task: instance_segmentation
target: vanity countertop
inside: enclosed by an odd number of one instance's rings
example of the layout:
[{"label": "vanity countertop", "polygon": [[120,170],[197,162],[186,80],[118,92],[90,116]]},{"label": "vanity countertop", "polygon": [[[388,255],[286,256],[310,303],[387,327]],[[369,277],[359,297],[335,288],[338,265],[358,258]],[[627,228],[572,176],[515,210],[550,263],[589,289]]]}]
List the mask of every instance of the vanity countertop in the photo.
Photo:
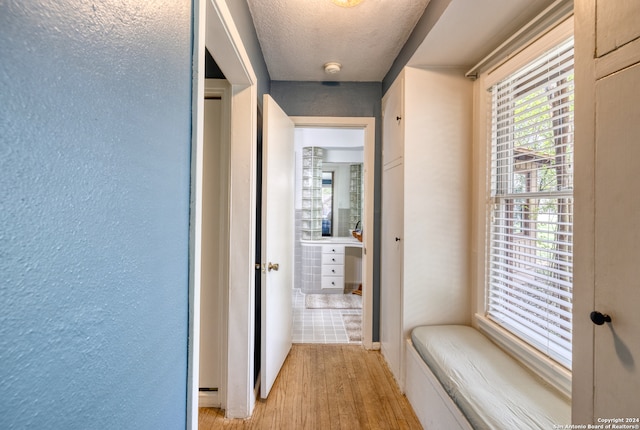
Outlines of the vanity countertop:
[{"label": "vanity countertop", "polygon": [[346,236],[348,237],[325,237],[321,239],[313,240],[301,240],[301,245],[314,246],[326,244],[338,244],[345,245],[353,247],[362,247],[363,243],[352,237]]}]

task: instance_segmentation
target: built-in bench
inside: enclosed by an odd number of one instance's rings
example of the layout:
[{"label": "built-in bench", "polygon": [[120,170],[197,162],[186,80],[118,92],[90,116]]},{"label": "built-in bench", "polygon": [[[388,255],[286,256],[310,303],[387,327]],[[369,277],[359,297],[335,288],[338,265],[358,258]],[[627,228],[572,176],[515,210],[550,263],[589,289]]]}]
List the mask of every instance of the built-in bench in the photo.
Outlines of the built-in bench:
[{"label": "built-in bench", "polygon": [[407,339],[405,392],[425,429],[551,429],[557,425],[571,423],[571,409],[569,400],[524,367],[478,331],[471,327],[458,325],[419,326],[413,330],[411,339]]}]

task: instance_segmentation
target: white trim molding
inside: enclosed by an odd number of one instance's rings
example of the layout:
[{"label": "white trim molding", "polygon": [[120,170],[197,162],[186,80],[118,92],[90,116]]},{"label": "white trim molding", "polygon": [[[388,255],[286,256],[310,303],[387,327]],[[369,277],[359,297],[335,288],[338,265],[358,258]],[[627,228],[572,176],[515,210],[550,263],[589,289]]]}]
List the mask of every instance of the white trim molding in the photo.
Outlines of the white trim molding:
[{"label": "white trim molding", "polygon": [[[565,396],[571,399],[572,371],[546,356],[502,328],[485,316],[486,310],[486,296],[485,291],[487,276],[486,258],[488,254],[486,238],[490,215],[488,209],[490,196],[487,172],[490,156],[490,146],[487,142],[490,131],[487,121],[489,114],[488,89],[496,82],[512,73],[553,46],[565,40],[573,35],[573,16],[564,17],[562,22],[555,21],[547,28],[540,30],[543,34],[530,38],[528,46],[520,48],[517,55],[495,61],[491,67],[486,66],[474,84],[473,168],[471,269],[473,309],[474,317],[471,324],[487,336]],[[553,4],[564,4],[563,0]]]},{"label": "white trim molding", "polygon": [[491,339],[504,350],[508,352],[527,367],[562,394],[569,400],[571,397],[572,375],[570,371],[563,366],[540,353],[535,349],[500,327],[489,319],[481,315],[475,314],[475,320],[479,330]]},{"label": "white trim molding", "polygon": [[200,314],[201,256],[201,231],[197,226],[201,225],[202,219],[202,191],[204,112],[206,12],[206,6],[207,0],[201,0],[193,2],[192,92],[192,126],[191,159],[190,223],[189,242],[189,319],[188,323],[189,331],[187,358],[187,398],[186,429],[198,429],[200,335]]},{"label": "white trim molding", "polygon": [[233,314],[233,320],[225,316],[227,347],[223,353],[227,361],[222,375],[224,391],[219,393],[221,405],[225,408],[227,418],[246,418],[251,416],[256,400],[253,387],[253,359],[255,283],[254,272],[256,183],[257,150],[256,146],[257,126],[257,79],[233,18],[225,0],[200,0],[194,4],[194,88],[191,196],[189,319],[188,383],[187,404],[187,428],[193,429],[198,427],[200,312],[200,291],[202,200],[203,129],[204,94],[204,58],[205,46],[211,52],[230,85],[231,114],[228,118],[230,146],[229,155],[229,242],[234,244],[228,256],[228,284],[225,290],[227,302],[223,304],[228,315]]}]

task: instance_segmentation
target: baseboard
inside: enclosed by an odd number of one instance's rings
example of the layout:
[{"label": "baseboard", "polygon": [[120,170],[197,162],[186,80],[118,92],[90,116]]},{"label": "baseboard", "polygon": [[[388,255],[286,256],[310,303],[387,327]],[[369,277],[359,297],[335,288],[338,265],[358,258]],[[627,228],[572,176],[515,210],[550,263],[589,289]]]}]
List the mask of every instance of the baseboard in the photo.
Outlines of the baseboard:
[{"label": "baseboard", "polygon": [[370,350],[380,350],[381,348],[381,343],[379,342],[372,342]]},{"label": "baseboard", "polygon": [[200,391],[199,394],[198,403],[199,407],[208,407],[221,408],[221,403],[219,393],[216,391]]}]

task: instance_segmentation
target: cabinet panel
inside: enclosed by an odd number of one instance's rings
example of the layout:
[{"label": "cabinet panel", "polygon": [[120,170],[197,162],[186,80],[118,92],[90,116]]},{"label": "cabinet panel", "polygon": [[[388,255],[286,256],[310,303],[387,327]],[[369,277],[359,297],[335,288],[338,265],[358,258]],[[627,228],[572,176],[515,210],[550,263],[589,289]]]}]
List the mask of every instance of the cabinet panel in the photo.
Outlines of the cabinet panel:
[{"label": "cabinet panel", "polygon": [[402,163],[392,168],[384,170],[382,184],[382,209],[383,217],[382,221],[381,252],[381,266],[380,306],[381,320],[380,335],[382,352],[396,380],[401,384],[402,336],[402,255],[403,250],[401,245],[403,228],[403,179],[404,169]]},{"label": "cabinet panel", "polygon": [[640,1],[634,0],[598,0],[596,10],[596,42],[597,56],[600,57],[631,41],[640,37],[640,26],[637,25],[640,15]]},{"label": "cabinet panel", "polygon": [[340,276],[323,276],[322,279],[321,289],[334,289],[338,288],[340,289],[344,289],[344,278]]},{"label": "cabinet panel", "polygon": [[331,244],[333,245],[324,245],[322,246],[322,250],[323,254],[344,254],[344,249],[345,249],[344,245],[335,245]]},{"label": "cabinet panel", "polygon": [[322,276],[344,276],[344,265],[334,264],[327,264],[322,266]]},{"label": "cabinet panel", "polygon": [[325,265],[344,265],[344,254],[323,254],[322,257],[322,264]]},{"label": "cabinet panel", "polygon": [[394,161],[402,158],[404,150],[404,129],[403,117],[404,113],[403,104],[404,81],[403,77],[399,77],[388,91],[383,100],[383,119],[382,134],[383,164],[386,165]]},{"label": "cabinet panel", "polygon": [[[640,344],[637,340],[640,327],[640,313],[637,308],[640,301],[640,268],[638,261],[640,254],[640,200],[637,196],[637,191],[640,187],[640,177],[637,173],[640,156],[640,146],[637,139],[640,134],[640,106],[637,102],[637,91],[633,91],[640,83],[640,64],[596,82],[596,151],[597,155],[595,171],[595,310],[610,315],[612,323],[595,327],[594,346],[594,417],[637,417],[640,405],[636,396],[640,389],[640,374],[637,369],[640,362]],[[577,315],[582,318],[588,315]]]}]

